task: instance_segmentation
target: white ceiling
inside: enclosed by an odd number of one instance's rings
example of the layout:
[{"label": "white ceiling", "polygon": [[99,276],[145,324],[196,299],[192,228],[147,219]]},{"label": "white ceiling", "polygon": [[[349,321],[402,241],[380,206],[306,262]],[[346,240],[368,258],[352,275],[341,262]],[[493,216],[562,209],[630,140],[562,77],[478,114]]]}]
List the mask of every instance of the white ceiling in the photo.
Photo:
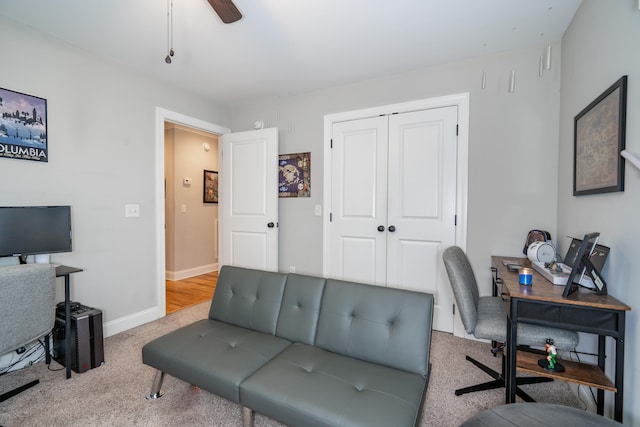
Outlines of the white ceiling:
[{"label": "white ceiling", "polygon": [[560,40],[580,4],[580,0],[234,0],[244,17],[234,24],[223,24],[205,0],[173,0],[173,45],[175,52],[172,64],[165,64],[168,46],[167,0],[0,0],[0,14],[137,71],[222,102],[231,102],[255,96],[285,96],[399,73],[472,57]]}]

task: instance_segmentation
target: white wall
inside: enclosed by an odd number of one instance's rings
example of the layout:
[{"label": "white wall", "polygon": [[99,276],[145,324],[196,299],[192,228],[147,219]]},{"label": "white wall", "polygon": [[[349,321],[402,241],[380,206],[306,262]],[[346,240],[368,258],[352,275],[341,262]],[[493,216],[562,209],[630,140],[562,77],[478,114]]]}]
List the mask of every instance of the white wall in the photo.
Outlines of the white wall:
[{"label": "white wall", "polygon": [[[250,129],[255,120],[264,119],[267,126],[280,128],[280,153],[311,151],[312,176],[311,199],[280,199],[280,271],[288,271],[290,265],[296,265],[296,272],[322,274],[322,218],[314,216],[314,205],[322,204],[323,136],[323,117],[328,114],[465,92],[470,92],[468,252],[484,294],[490,294],[490,255],[495,254],[520,255],[527,231],[533,228],[543,228],[555,235],[557,204],[557,155],[560,77],[559,44],[553,44],[553,68],[540,78],[538,74],[539,57],[543,51],[543,45],[412,72],[400,75],[312,93],[273,99],[255,99],[233,106],[232,127],[234,131]],[[512,69],[516,69],[516,91],[508,94],[509,75]],[[487,71],[487,89],[481,90],[482,69]]]},{"label": "white wall", "polygon": [[[155,164],[155,108],[161,107],[224,126],[230,122],[228,111],[209,100],[173,88],[144,76],[125,71],[122,67],[97,60],[94,56],[0,17],[0,51],[3,59],[0,68],[0,83],[1,87],[48,99],[49,163],[41,163],[0,158],[0,197],[3,205],[25,205],[72,204],[73,238],[73,253],[52,255],[52,261],[80,267],[86,271],[72,275],[72,298],[84,304],[102,309],[108,335],[157,316],[157,282],[165,277],[156,277]],[[124,206],[131,203],[139,204],[141,216],[137,218],[124,218]],[[168,66],[160,59],[157,67]]]},{"label": "white wall", "polygon": [[[626,329],[624,420],[626,425],[640,426],[640,407],[636,404],[640,398],[640,384],[637,373],[640,368],[640,342],[638,338],[640,301],[640,242],[640,223],[637,218],[640,207],[640,172],[627,162],[625,170],[625,192],[573,197],[573,128],[576,115],[623,75],[628,75],[626,147],[630,151],[640,156],[640,77],[640,13],[637,0],[583,0],[563,39],[559,166],[558,199],[558,230],[561,235],[581,236],[588,232],[597,231],[601,233],[601,243],[612,247],[604,272],[610,294],[631,306],[632,310],[627,314]],[[581,336],[581,348],[587,351],[594,351],[597,345],[591,337]],[[611,367],[613,360],[608,358],[608,372],[612,374]],[[565,238],[561,251],[566,251],[568,242]],[[608,346],[611,353],[612,339]]]}]

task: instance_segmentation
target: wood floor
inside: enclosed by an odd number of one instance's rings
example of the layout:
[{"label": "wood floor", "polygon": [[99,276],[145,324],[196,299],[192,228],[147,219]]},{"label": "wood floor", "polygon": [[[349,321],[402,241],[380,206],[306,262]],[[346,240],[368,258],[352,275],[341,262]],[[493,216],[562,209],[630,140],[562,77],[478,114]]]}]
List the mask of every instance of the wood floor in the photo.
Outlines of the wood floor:
[{"label": "wood floor", "polygon": [[214,292],[218,277],[218,271],[202,275],[193,277],[178,281],[172,281],[166,280],[166,315],[182,309],[202,302],[211,300]]}]

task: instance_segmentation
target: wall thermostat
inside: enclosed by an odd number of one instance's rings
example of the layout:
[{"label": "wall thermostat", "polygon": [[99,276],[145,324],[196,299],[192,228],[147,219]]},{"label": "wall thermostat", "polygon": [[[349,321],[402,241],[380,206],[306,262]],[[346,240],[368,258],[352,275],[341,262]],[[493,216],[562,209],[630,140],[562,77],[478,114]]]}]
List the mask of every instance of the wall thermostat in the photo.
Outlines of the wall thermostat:
[{"label": "wall thermostat", "polygon": [[538,241],[533,243],[528,247],[527,254],[528,259],[532,262],[547,263],[551,262],[555,260],[556,252],[554,246],[548,242]]}]

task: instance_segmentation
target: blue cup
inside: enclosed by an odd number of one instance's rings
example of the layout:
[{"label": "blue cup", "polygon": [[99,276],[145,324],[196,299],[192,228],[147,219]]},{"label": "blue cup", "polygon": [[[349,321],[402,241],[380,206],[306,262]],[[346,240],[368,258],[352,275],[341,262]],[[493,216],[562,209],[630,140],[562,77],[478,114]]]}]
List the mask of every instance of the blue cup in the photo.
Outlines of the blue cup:
[{"label": "blue cup", "polygon": [[519,270],[519,283],[520,285],[531,286],[532,284],[532,269],[528,268],[523,268]]}]

